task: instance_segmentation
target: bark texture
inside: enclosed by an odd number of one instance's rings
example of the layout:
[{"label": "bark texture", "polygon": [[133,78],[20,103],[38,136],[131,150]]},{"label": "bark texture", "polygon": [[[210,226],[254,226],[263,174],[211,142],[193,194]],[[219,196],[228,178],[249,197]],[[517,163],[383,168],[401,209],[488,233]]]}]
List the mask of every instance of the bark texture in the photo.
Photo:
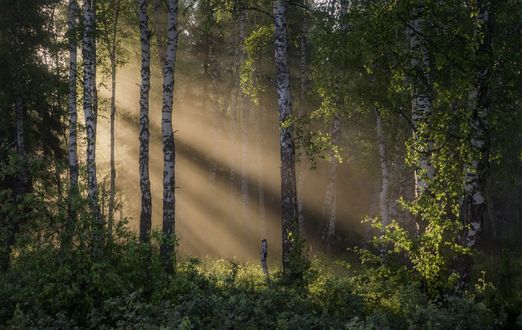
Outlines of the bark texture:
[{"label": "bark texture", "polygon": [[83,15],[84,27],[82,51],[84,66],[84,79],[83,90],[84,94],[83,105],[87,138],[87,155],[88,197],[92,215],[94,220],[93,227],[93,252],[95,255],[101,252],[103,237],[103,221],[100,214],[98,202],[98,189],[96,173],[96,116],[93,103],[94,101],[93,92],[95,88],[93,60],[95,56],[93,45],[94,24],[90,0],[85,0],[83,6]]},{"label": "bark texture", "polygon": [[140,109],[140,150],[139,163],[140,179],[141,201],[140,226],[140,241],[146,243],[150,241],[151,222],[152,210],[152,203],[149,172],[149,104],[151,51],[150,50],[150,34],[148,26],[147,0],[138,0],[138,11],[140,23],[141,61]]},{"label": "bark texture", "polygon": [[290,87],[290,79],[288,61],[287,16],[288,0],[276,0],[274,8],[275,34],[275,40],[274,45],[275,53],[276,75],[277,94],[279,115],[280,131],[281,165],[281,195],[282,217],[282,256],[283,272],[287,274],[292,274],[296,270],[293,261],[295,254],[301,252],[296,250],[298,244],[299,236],[298,215],[296,185],[295,166],[295,147],[293,135],[293,126],[288,123],[292,114],[292,103]]},{"label": "bark texture", "polygon": [[[476,2],[478,13],[475,19],[476,36],[481,39],[476,50],[477,66],[474,85],[470,93],[471,112],[469,122],[470,134],[470,154],[464,168],[464,188],[460,215],[464,229],[461,235],[461,244],[473,249],[478,242],[487,213],[486,187],[486,180],[488,169],[489,145],[489,116],[491,112],[489,78],[492,67],[491,59],[492,57],[491,36],[494,20],[494,14],[489,0],[480,0]],[[460,294],[468,284],[471,276],[472,260],[471,256],[462,256],[459,262],[460,281],[458,290]]]},{"label": "bark texture", "polygon": [[163,184],[163,221],[162,230],[164,237],[160,250],[166,272],[171,273],[174,271],[174,246],[173,242],[175,230],[175,143],[172,122],[173,94],[174,90],[174,72],[178,37],[177,26],[178,0],[167,0],[168,11],[167,20],[167,43],[164,69],[163,84],[162,130],[163,151],[164,161]]},{"label": "bark texture", "polygon": [[68,35],[69,57],[69,68],[68,87],[69,91],[68,98],[68,126],[69,130],[68,147],[69,177],[68,208],[68,223],[66,231],[66,240],[65,245],[68,245],[70,236],[77,218],[74,203],[74,198],[78,195],[79,191],[78,185],[79,169],[77,149],[77,92],[76,88],[77,78],[77,42],[76,33],[78,9],[78,4],[76,0],[69,0],[68,7],[68,19],[67,23]]},{"label": "bark texture", "polygon": [[479,0],[477,4],[479,13],[476,19],[477,34],[482,38],[477,50],[477,58],[483,62],[476,74],[475,85],[470,93],[471,109],[471,114],[469,122],[471,151],[469,160],[465,166],[464,187],[464,193],[461,211],[461,218],[463,223],[467,228],[463,238],[465,246],[472,247],[476,244],[483,225],[483,221],[487,209],[485,188],[489,146],[489,125],[488,118],[491,111],[490,107],[489,88],[488,81],[490,72],[491,38],[491,31],[493,23],[493,16],[490,10],[489,0]]},{"label": "bark texture", "polygon": [[417,157],[417,167],[415,173],[415,191],[418,198],[426,189],[429,181],[434,177],[434,168],[431,161],[432,141],[429,134],[430,126],[430,118],[433,112],[431,80],[430,77],[430,60],[428,50],[424,39],[423,30],[424,21],[423,17],[424,11],[424,5],[422,1],[419,5],[414,8],[413,14],[413,18],[407,29],[410,45],[411,58],[410,63],[413,72],[411,77],[412,91],[412,121],[414,128],[414,146]]}]

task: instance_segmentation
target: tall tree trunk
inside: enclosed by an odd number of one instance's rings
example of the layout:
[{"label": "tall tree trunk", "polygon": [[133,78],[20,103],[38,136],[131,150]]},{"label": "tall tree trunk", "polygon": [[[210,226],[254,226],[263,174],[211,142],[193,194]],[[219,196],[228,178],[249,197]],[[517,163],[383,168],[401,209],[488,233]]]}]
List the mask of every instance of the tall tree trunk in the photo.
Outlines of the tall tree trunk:
[{"label": "tall tree trunk", "polygon": [[[494,17],[489,0],[478,0],[477,4],[478,14],[476,18],[476,34],[481,40],[477,48],[478,68],[475,78],[475,85],[470,93],[471,107],[471,114],[469,123],[470,131],[470,157],[465,165],[464,172],[464,189],[461,210],[461,220],[465,228],[461,240],[464,245],[471,248],[475,246],[480,236],[487,210],[486,193],[485,188],[488,165],[489,147],[489,122],[488,118],[491,112],[489,90],[489,78],[491,67],[491,35]],[[460,273],[463,286],[467,284],[470,276],[472,260],[470,256],[464,256],[460,262]]]},{"label": "tall tree trunk", "polygon": [[141,74],[140,97],[140,149],[139,164],[140,178],[141,200],[140,229],[140,242],[148,243],[150,240],[152,205],[149,171],[149,102],[150,80],[150,34],[148,26],[147,0],[139,0],[140,39],[141,43]]},{"label": "tall tree trunk", "polygon": [[[305,112],[305,106],[306,86],[307,72],[306,53],[307,49],[306,44],[307,44],[306,35],[306,27],[305,12],[302,13],[300,44],[300,65],[299,63],[300,70],[300,101],[298,115],[298,119],[303,119]],[[304,158],[302,156],[298,165],[297,180],[298,206],[298,219],[300,235],[304,237],[304,216],[303,212],[304,206],[304,186],[308,170]],[[308,1],[304,0],[303,4],[305,7]]]},{"label": "tall tree trunk", "polygon": [[[243,92],[240,82],[241,81],[240,77],[241,71],[238,69],[238,87],[240,88],[238,104],[239,102],[239,114],[241,119],[240,162],[240,182],[241,190],[242,220],[245,221],[249,218],[249,179],[248,175],[249,159],[249,120],[250,114],[249,103],[246,96]],[[246,60],[246,52],[244,48],[244,42],[246,38],[246,9],[239,9],[239,43],[238,47],[240,55],[239,62],[240,66],[244,64]]]},{"label": "tall tree trunk", "polygon": [[422,0],[421,3],[414,8],[413,14],[413,18],[407,30],[410,43],[411,59],[410,63],[412,68],[413,74],[411,78],[412,88],[412,121],[414,128],[414,146],[417,156],[417,164],[415,174],[415,189],[417,198],[426,190],[428,183],[434,176],[434,168],[431,161],[432,140],[429,133],[430,123],[430,118],[433,111],[432,100],[432,92],[430,74],[430,61],[427,47],[424,39],[423,30],[424,21],[423,17],[424,13],[424,4]]},{"label": "tall tree trunk", "polygon": [[476,243],[483,223],[483,219],[486,209],[485,178],[487,167],[489,142],[488,140],[489,126],[488,119],[490,112],[490,103],[488,79],[489,79],[491,55],[491,31],[493,23],[493,16],[490,10],[490,5],[488,0],[479,0],[477,3],[479,14],[476,19],[477,31],[476,35],[481,35],[482,40],[477,50],[479,59],[484,62],[477,72],[475,79],[475,85],[470,94],[470,99],[472,103],[472,112],[469,123],[470,133],[471,158],[467,163],[465,167],[464,188],[464,193],[462,205],[461,216],[464,225],[469,227],[466,232],[465,239],[466,246],[473,247]]},{"label": "tall tree trunk", "polygon": [[96,173],[96,125],[95,114],[93,106],[93,100],[94,68],[93,64],[94,52],[92,39],[93,33],[93,19],[90,0],[85,0],[83,6],[84,29],[82,50],[84,66],[84,92],[83,107],[87,137],[87,165],[88,187],[88,195],[91,212],[94,218],[93,229],[93,254],[98,256],[101,251],[103,240],[103,221],[100,214],[98,199],[98,189]]},{"label": "tall tree trunk", "polygon": [[164,162],[163,185],[163,230],[164,240],[161,245],[161,254],[166,272],[171,273],[174,271],[175,264],[173,252],[174,248],[173,242],[175,230],[175,146],[174,135],[172,125],[172,115],[174,84],[174,73],[177,45],[177,24],[178,0],[167,0],[168,9],[167,24],[167,50],[165,60],[163,83],[162,133]]},{"label": "tall tree trunk", "polygon": [[91,0],[92,24],[92,37],[91,35],[92,48],[92,106],[94,117],[94,133],[96,137],[97,135],[98,106],[97,81],[97,20],[96,16],[97,12],[96,7],[97,0]]},{"label": "tall tree trunk", "polygon": [[297,199],[295,169],[295,147],[293,135],[294,126],[288,124],[292,114],[292,106],[288,60],[287,17],[288,0],[276,0],[274,7],[275,37],[274,46],[275,54],[277,94],[279,115],[280,131],[281,163],[281,195],[282,217],[282,258],[283,272],[288,275],[294,274],[298,270],[294,261],[296,254],[302,252],[296,250],[299,245],[299,233]]},{"label": "tall tree trunk", "polygon": [[117,56],[117,34],[120,5],[120,0],[114,0],[113,2],[114,10],[113,23],[112,27],[110,59],[111,65],[111,100],[110,123],[110,186],[108,220],[108,229],[109,241],[112,241],[112,232],[113,228],[116,186],[116,179],[115,156],[115,134],[116,100],[116,76],[117,62],[116,64]]},{"label": "tall tree trunk", "polygon": [[77,39],[76,32],[78,8],[78,4],[76,0],[69,0],[68,17],[69,60],[69,77],[68,86],[69,90],[68,101],[69,123],[68,155],[69,165],[69,182],[68,205],[68,223],[66,231],[66,245],[68,245],[70,236],[74,228],[77,216],[74,201],[75,197],[79,194],[78,182],[79,172],[77,149],[77,94],[76,90],[77,76]]},{"label": "tall tree trunk", "polygon": [[382,179],[381,188],[379,196],[379,212],[382,226],[386,226],[390,223],[389,216],[389,197],[390,175],[387,161],[386,156],[386,151],[385,140],[381,115],[378,109],[375,109],[376,122],[377,140],[379,148],[379,155]]}]

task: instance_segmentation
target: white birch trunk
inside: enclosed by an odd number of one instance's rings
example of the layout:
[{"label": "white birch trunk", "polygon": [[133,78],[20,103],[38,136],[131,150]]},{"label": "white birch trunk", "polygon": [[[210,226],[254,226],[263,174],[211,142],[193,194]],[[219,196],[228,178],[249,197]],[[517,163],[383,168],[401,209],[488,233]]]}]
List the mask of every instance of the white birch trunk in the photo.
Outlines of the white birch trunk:
[{"label": "white birch trunk", "polygon": [[83,6],[83,11],[84,29],[82,50],[84,66],[84,92],[83,107],[87,137],[87,157],[88,195],[90,207],[94,218],[93,243],[93,252],[95,255],[99,253],[101,249],[103,238],[103,222],[100,214],[98,202],[98,189],[96,173],[96,126],[95,115],[93,107],[93,98],[94,70],[93,61],[94,53],[92,40],[93,30],[93,21],[90,0],[85,0]]},{"label": "white birch trunk", "polygon": [[174,247],[173,242],[175,230],[175,143],[172,122],[173,94],[174,90],[174,72],[176,56],[178,35],[177,28],[178,0],[167,0],[168,11],[167,22],[167,43],[163,81],[162,134],[164,163],[163,182],[163,225],[162,230],[164,237],[164,241],[161,245],[161,253],[166,273],[172,273],[175,267],[174,258]]},{"label": "white birch trunk", "polygon": [[66,245],[68,245],[76,219],[76,212],[74,203],[74,199],[79,193],[78,183],[79,173],[79,168],[77,150],[77,85],[77,42],[76,33],[78,9],[78,4],[76,0],[69,0],[68,9],[68,20],[67,25],[68,29],[69,57],[69,71],[68,86],[69,90],[68,99],[68,125],[69,129],[68,150],[69,172],[68,212],[68,222],[66,232]]},{"label": "white birch trunk", "polygon": [[281,160],[281,195],[282,217],[282,256],[283,272],[290,275],[296,271],[293,264],[292,255],[300,251],[295,251],[296,245],[299,239],[299,231],[296,186],[295,165],[295,146],[293,138],[293,125],[288,125],[287,121],[291,119],[292,111],[292,103],[290,87],[290,79],[288,61],[287,16],[288,0],[276,0],[274,7],[275,37],[274,46],[275,54],[277,94],[279,112],[280,134]]},{"label": "white birch trunk", "polygon": [[140,25],[141,59],[141,74],[140,97],[140,151],[139,162],[140,180],[141,202],[140,225],[140,242],[147,243],[150,241],[152,205],[149,171],[149,103],[151,54],[150,53],[150,34],[148,26],[147,0],[138,0],[138,10]]},{"label": "white birch trunk", "polygon": [[92,109],[94,116],[94,135],[97,136],[98,105],[97,82],[97,30],[96,7],[96,0],[91,0],[92,25],[91,44],[92,42],[92,105]]},{"label": "white birch trunk", "polygon": [[[485,188],[486,174],[488,159],[488,144],[489,124],[488,119],[490,111],[489,88],[488,84],[490,65],[490,58],[484,67],[479,68],[475,78],[475,85],[470,93],[471,109],[472,112],[469,124],[470,130],[470,140],[471,152],[469,161],[465,164],[464,173],[464,192],[461,211],[461,218],[464,226],[466,227],[463,239],[463,243],[468,247],[473,247],[477,243],[483,224],[483,220],[487,210]],[[482,38],[477,50],[479,57],[491,57],[491,38],[490,33],[492,22],[489,1],[485,0],[479,0],[477,3],[479,14],[476,18],[476,35]]]},{"label": "white birch trunk", "polygon": [[429,135],[430,118],[433,111],[431,92],[430,65],[430,61],[427,47],[423,35],[423,27],[424,23],[423,14],[423,3],[414,8],[413,18],[407,30],[410,43],[411,59],[410,63],[415,75],[412,79],[412,121],[414,128],[414,147],[418,156],[417,167],[415,174],[415,188],[416,196],[419,197],[427,188],[428,182],[434,177],[434,168],[431,161],[432,140]]},{"label": "white birch trunk", "polygon": [[70,191],[70,196],[77,192],[78,188],[78,166],[77,143],[77,94],[76,90],[77,74],[77,50],[76,29],[78,9],[78,5],[76,0],[69,0],[68,19],[69,57],[69,75],[68,86],[69,90],[68,101],[69,123],[69,139],[68,148]]}]

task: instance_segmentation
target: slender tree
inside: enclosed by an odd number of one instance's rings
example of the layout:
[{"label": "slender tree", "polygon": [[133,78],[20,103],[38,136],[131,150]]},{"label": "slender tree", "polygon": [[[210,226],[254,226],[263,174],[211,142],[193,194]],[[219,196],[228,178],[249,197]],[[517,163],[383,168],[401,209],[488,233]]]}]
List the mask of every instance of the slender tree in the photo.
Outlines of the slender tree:
[{"label": "slender tree", "polygon": [[293,126],[289,121],[292,114],[292,103],[290,85],[290,78],[288,60],[287,13],[288,0],[276,0],[274,7],[275,37],[274,45],[275,55],[277,95],[279,115],[280,133],[281,163],[281,195],[282,217],[282,258],[283,272],[288,275],[293,274],[297,271],[296,266],[293,259],[296,255],[299,242],[299,233],[297,200],[295,166],[295,150]]},{"label": "slender tree", "polygon": [[93,252],[95,255],[100,253],[103,240],[103,221],[100,214],[98,202],[98,189],[96,173],[96,126],[93,91],[95,90],[95,81],[93,60],[95,56],[93,45],[94,24],[90,0],[85,0],[83,6],[83,13],[84,29],[82,47],[83,63],[84,61],[83,107],[87,137],[87,165],[88,187],[88,194],[89,202],[93,218],[95,219],[93,225]]},{"label": "slender tree", "polygon": [[413,13],[411,21],[407,28],[407,34],[409,38],[411,57],[410,63],[412,71],[411,81],[412,95],[412,120],[414,132],[414,149],[417,155],[417,164],[415,174],[415,185],[416,196],[420,196],[426,189],[429,181],[434,177],[434,168],[431,159],[431,152],[433,143],[430,137],[430,118],[433,112],[431,79],[429,70],[430,66],[430,60],[426,42],[423,31],[424,27],[424,1],[420,0],[418,4],[413,8]]},{"label": "slender tree", "polygon": [[173,243],[175,228],[175,142],[172,124],[172,115],[174,84],[174,72],[176,56],[178,34],[177,27],[178,0],[167,0],[168,11],[167,20],[167,42],[163,81],[162,134],[164,163],[163,182],[163,230],[164,240],[161,245],[161,254],[165,269],[169,273],[174,272],[174,247]]},{"label": "slender tree", "polygon": [[[462,223],[465,227],[461,239],[463,245],[471,248],[475,246],[480,237],[484,220],[487,210],[487,205],[485,189],[489,152],[489,119],[491,111],[491,101],[489,81],[491,73],[492,52],[491,35],[493,26],[494,14],[491,9],[491,2],[487,0],[480,0],[476,3],[478,14],[475,19],[475,34],[480,40],[476,52],[476,56],[478,64],[474,79],[474,85],[469,95],[471,114],[469,120],[470,138],[469,142],[470,148],[470,156],[464,167],[464,188],[460,214]],[[463,286],[469,281],[472,259],[468,256],[464,256],[460,263],[460,273]]]},{"label": "slender tree", "polygon": [[69,236],[73,228],[76,217],[76,211],[74,208],[74,198],[79,193],[78,182],[78,170],[77,139],[77,85],[77,39],[76,30],[78,10],[78,4],[76,0],[69,0],[68,9],[68,24],[69,58],[69,75],[68,86],[69,90],[68,99],[69,129],[68,149],[69,171],[68,217],[68,231],[67,236]]},{"label": "slender tree", "polygon": [[140,231],[140,240],[145,243],[149,242],[150,238],[152,207],[152,203],[149,174],[149,101],[150,79],[150,34],[148,26],[148,16],[147,12],[148,0],[138,0],[140,27],[141,53],[141,74],[140,97],[140,151],[139,162],[141,198]]}]

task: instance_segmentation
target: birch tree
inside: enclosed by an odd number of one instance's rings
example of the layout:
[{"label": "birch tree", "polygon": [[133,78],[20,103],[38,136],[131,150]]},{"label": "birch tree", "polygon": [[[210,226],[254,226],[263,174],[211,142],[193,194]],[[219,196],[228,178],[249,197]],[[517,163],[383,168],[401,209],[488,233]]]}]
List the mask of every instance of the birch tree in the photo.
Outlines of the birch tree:
[{"label": "birch tree", "polygon": [[140,228],[140,241],[146,243],[150,241],[152,207],[152,203],[149,172],[149,101],[150,79],[150,34],[148,26],[147,0],[138,0],[138,11],[140,24],[141,61],[140,109],[140,150],[139,163],[140,179],[141,201]]},{"label": "birch tree", "polygon": [[275,37],[274,45],[275,53],[277,97],[278,103],[280,131],[281,175],[281,195],[282,217],[282,258],[283,272],[288,275],[293,274],[297,271],[294,259],[298,253],[299,235],[298,214],[296,184],[295,167],[295,150],[293,126],[290,121],[292,113],[292,105],[288,59],[287,16],[288,0],[276,0],[274,7]]},{"label": "birch tree", "polygon": [[411,22],[407,28],[407,34],[409,39],[411,56],[410,64],[413,74],[411,78],[412,100],[412,121],[414,132],[414,141],[413,146],[417,159],[417,163],[415,173],[415,186],[416,196],[418,197],[426,190],[429,180],[433,179],[434,173],[434,169],[431,159],[431,152],[433,144],[429,135],[430,123],[430,118],[433,112],[431,80],[430,75],[430,59],[426,43],[423,32],[424,22],[424,2],[421,0],[414,8]]},{"label": "birch tree", "polygon": [[170,273],[174,271],[174,247],[173,243],[175,228],[175,143],[172,125],[172,115],[174,84],[174,72],[178,37],[177,26],[178,0],[167,0],[168,11],[167,20],[167,48],[165,59],[163,82],[162,132],[164,164],[163,181],[163,223],[162,230],[164,237],[160,251],[166,272]]},{"label": "birch tree", "polygon": [[93,61],[95,55],[93,45],[94,24],[90,0],[85,0],[83,4],[83,15],[84,29],[82,45],[82,51],[84,66],[83,101],[83,109],[84,113],[87,138],[87,158],[88,193],[89,203],[94,220],[93,227],[93,253],[98,254],[101,248],[103,237],[103,221],[99,212],[98,197],[98,189],[96,173],[96,125],[93,94],[95,81]]},{"label": "birch tree", "polygon": [[[464,229],[461,239],[463,245],[470,248],[474,247],[479,239],[487,209],[485,187],[489,153],[489,119],[491,108],[489,79],[491,70],[491,55],[492,51],[491,34],[494,14],[491,9],[492,5],[489,0],[479,0],[476,4],[478,14],[475,19],[475,37],[480,40],[476,51],[477,66],[472,89],[469,96],[471,114],[469,119],[470,153],[469,158],[464,166],[464,188],[460,215]],[[468,256],[464,256],[460,263],[460,273],[463,286],[469,281],[472,259]]]},{"label": "birch tree", "polygon": [[68,86],[69,90],[68,99],[68,113],[69,117],[68,122],[69,129],[68,150],[69,174],[68,221],[67,235],[70,235],[76,219],[76,211],[74,208],[74,198],[79,193],[78,182],[78,170],[77,139],[77,94],[76,90],[77,76],[77,39],[76,32],[78,9],[78,4],[76,0],[69,0],[68,7],[68,20],[67,24],[68,34],[69,58],[69,71]]}]

